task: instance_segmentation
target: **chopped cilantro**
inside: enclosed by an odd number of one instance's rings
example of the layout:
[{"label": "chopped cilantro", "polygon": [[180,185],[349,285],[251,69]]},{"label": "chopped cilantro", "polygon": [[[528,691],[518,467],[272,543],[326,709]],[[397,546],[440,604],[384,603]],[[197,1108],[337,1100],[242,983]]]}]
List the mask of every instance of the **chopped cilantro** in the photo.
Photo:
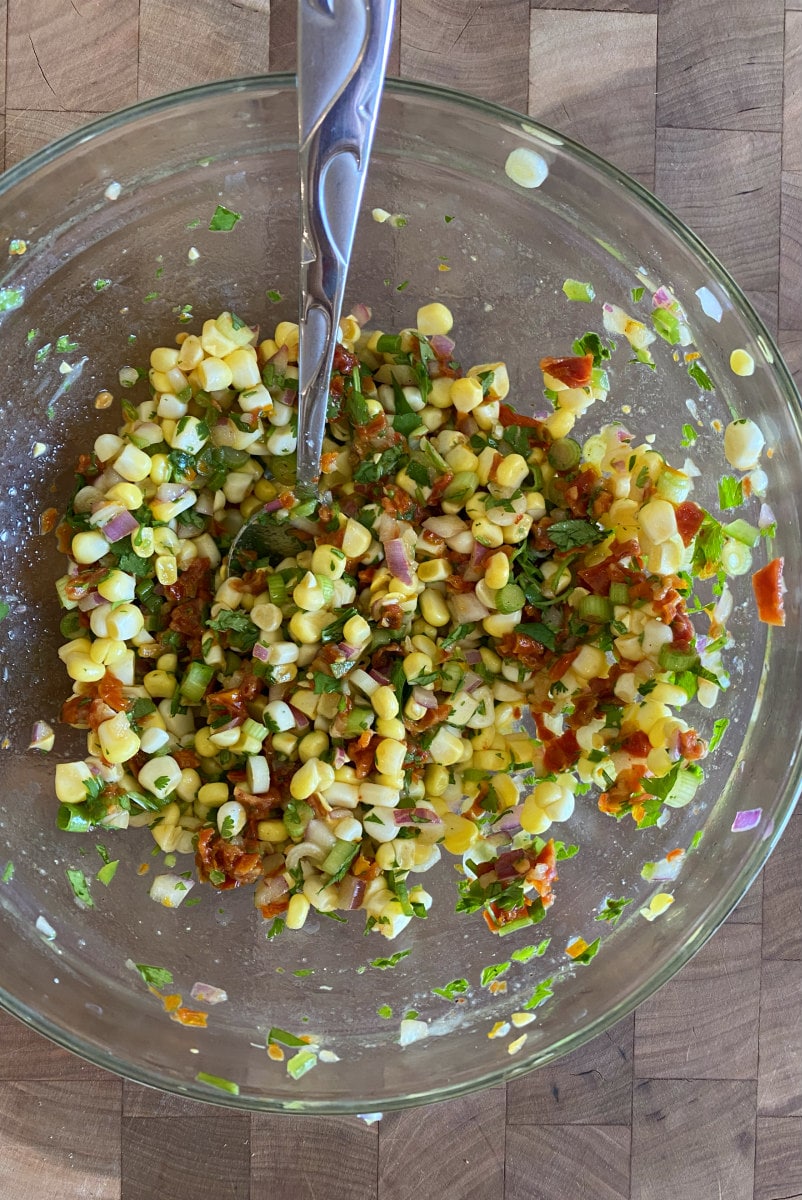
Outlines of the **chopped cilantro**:
[{"label": "chopped cilantro", "polygon": [[582,337],[574,341],[572,347],[573,353],[578,356],[584,356],[592,353],[594,369],[600,367],[601,363],[611,357],[611,349],[604,344],[599,334],[592,332],[586,332]]},{"label": "chopped cilantro", "polygon": [[94,907],[94,903],[90,894],[88,882],[82,870],[69,868],[65,872],[74,895],[79,901],[87,907]]},{"label": "chopped cilantro", "polygon": [[492,981],[506,973],[512,964],[509,960],[501,963],[491,965],[482,969],[480,983],[483,987],[489,985]]},{"label": "chopped cilantro", "polygon": [[382,970],[393,968],[403,959],[411,954],[411,949],[394,952],[390,957],[380,957],[371,961],[369,966]]},{"label": "chopped cilantro", "polygon": [[698,437],[698,432],[691,424],[687,423],[682,425],[682,431],[681,446],[685,448],[689,447],[694,444]]},{"label": "chopped cilantro", "polygon": [[15,873],[15,865],[10,859],[6,864],[0,877],[0,882],[7,884],[13,880]]},{"label": "chopped cilantro", "polygon": [[92,285],[94,290],[97,292],[104,290],[111,285],[112,281],[106,278],[97,278]]},{"label": "chopped cilantro", "polygon": [[268,940],[271,940],[277,937],[283,932],[285,925],[285,920],[279,917],[276,917],[271,924],[271,925],[266,934]]},{"label": "chopped cilantro", "polygon": [[118,868],[120,860],[114,860],[105,863],[97,873],[97,878],[102,885],[109,886]]},{"label": "chopped cilantro", "polygon": [[715,721],[712,734],[708,746],[708,752],[712,752],[720,743],[724,734],[730,722],[728,718],[720,718]]},{"label": "chopped cilantro", "polygon": [[698,385],[703,391],[713,391],[713,385],[705,370],[697,360],[688,365],[687,371],[689,375]]},{"label": "chopped cilantro", "polygon": [[453,980],[447,984],[444,988],[433,988],[431,993],[452,1002],[458,995],[464,993],[468,990],[469,985],[466,979],[462,978]]},{"label": "chopped cilantro", "polygon": [[245,610],[240,609],[234,610],[223,609],[212,619],[208,623],[208,627],[219,632],[226,632],[235,636],[229,639],[236,648],[245,652],[250,652],[260,637],[260,630]]},{"label": "chopped cilantro", "polygon": [[213,215],[209,225],[209,231],[229,231],[233,229],[236,224],[241,218],[241,214],[233,211],[222,205],[218,204]]},{"label": "chopped cilantro", "polygon": [[638,303],[642,298],[646,289],[642,286],[639,286],[631,289],[631,298],[634,303]]},{"label": "chopped cilantro", "polygon": [[582,547],[594,545],[605,538],[605,531],[597,525],[586,520],[578,519],[568,519],[550,524],[546,530],[548,538],[558,550],[566,551],[576,547]]},{"label": "chopped cilantro", "polygon": [[536,946],[532,945],[522,947],[512,953],[511,957],[513,961],[524,963],[528,962],[534,957],[541,957],[547,949],[552,939],[546,938]]},{"label": "chopped cilantro", "polygon": [[537,1008],[547,1000],[554,995],[553,986],[553,978],[549,978],[538,984],[529,1000],[522,1006],[524,1010],[531,1010]]},{"label": "chopped cilantro", "polygon": [[292,972],[293,976],[301,978],[313,975],[315,973],[313,969],[306,968],[302,968],[296,970]]},{"label": "chopped cilantro", "polygon": [[736,479],[732,476],[724,476],[719,480],[718,489],[719,507],[723,510],[739,507],[744,502],[742,481]]},{"label": "chopped cilantro", "polygon": [[377,1015],[384,1019],[390,1019],[393,1015],[393,1008],[385,1003],[377,1008]]},{"label": "chopped cilantro", "polygon": [[402,283],[396,286],[396,290],[400,292],[405,290],[409,285],[409,280],[404,280]]},{"label": "chopped cilantro", "polygon": [[595,941],[588,945],[584,951],[572,959],[576,963],[580,963],[587,966],[596,955],[600,947],[600,938],[597,938]]},{"label": "chopped cilantro", "polygon": [[623,912],[624,907],[633,902],[631,898],[622,897],[618,899],[608,897],[599,913],[595,916],[595,920],[609,922],[613,925],[617,923]]},{"label": "chopped cilantro", "polygon": [[452,215],[445,215],[444,218],[445,223],[449,224],[456,218]]},{"label": "chopped cilantro", "polygon": [[5,601],[0,601],[0,621],[4,620],[8,615],[10,611],[10,605]]},{"label": "chopped cilantro", "polygon": [[697,849],[701,843],[704,835],[704,830],[697,830],[692,839],[689,848],[692,851]]},{"label": "chopped cilantro", "polygon": [[168,970],[163,968],[141,964],[135,964],[136,969],[146,984],[156,988],[165,988],[173,983],[173,974]]},{"label": "chopped cilantro", "polygon": [[56,342],[56,351],[62,353],[71,353],[79,348],[77,342],[72,342],[69,335],[60,335]]}]

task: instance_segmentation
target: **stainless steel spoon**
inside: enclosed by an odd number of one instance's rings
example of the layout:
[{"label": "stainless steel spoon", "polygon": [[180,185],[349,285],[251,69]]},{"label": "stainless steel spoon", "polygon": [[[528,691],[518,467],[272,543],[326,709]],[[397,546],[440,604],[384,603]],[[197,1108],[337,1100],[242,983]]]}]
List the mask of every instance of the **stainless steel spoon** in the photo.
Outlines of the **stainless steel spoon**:
[{"label": "stainless steel spoon", "polygon": [[[395,0],[298,0],[298,92],[301,222],[297,468],[294,492],[299,501],[316,497],[332,367],[347,275],[378,114],[392,32]],[[229,569],[236,573],[236,562],[244,553],[247,560],[296,552],[298,543],[267,514],[257,513],[239,532],[229,552]]]}]

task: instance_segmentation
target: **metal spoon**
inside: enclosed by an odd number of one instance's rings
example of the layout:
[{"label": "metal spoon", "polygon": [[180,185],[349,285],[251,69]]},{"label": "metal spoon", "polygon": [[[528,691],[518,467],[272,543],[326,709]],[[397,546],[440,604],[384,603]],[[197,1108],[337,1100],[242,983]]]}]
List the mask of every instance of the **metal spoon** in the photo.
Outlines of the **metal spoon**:
[{"label": "metal spoon", "polygon": [[[297,470],[294,491],[299,500],[316,498],[332,366],[346,280],[376,123],[391,39],[395,0],[298,0],[298,91],[301,222]],[[229,572],[238,574],[237,565],[258,558],[297,553],[299,542],[268,513],[257,513],[241,528],[229,551]]]}]

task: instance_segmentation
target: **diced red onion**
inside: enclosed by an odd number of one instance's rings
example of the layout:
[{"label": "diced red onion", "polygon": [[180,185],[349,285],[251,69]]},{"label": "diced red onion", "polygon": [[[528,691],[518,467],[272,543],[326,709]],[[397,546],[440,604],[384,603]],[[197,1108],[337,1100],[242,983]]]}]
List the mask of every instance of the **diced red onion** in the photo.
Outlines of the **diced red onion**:
[{"label": "diced red onion", "polygon": [[303,711],[290,704],[289,706],[293,715],[295,722],[295,726],[297,730],[303,730],[307,729],[310,723],[309,718]]},{"label": "diced red onion", "polygon": [[428,361],[426,365],[427,372],[430,379],[439,378],[441,371],[441,360],[434,358]]},{"label": "diced red onion", "polygon": [[474,582],[484,575],[483,565],[490,556],[496,552],[494,549],[485,546],[478,542],[475,542],[471,553],[471,558],[465,572],[465,581]]},{"label": "diced red onion", "polygon": [[215,1005],[227,1001],[228,997],[226,991],[217,987],[200,982],[196,982],[193,986],[190,993],[193,1000],[210,1005]]},{"label": "diced red onion", "polygon": [[297,404],[298,396],[297,390],[291,389],[285,389],[282,394],[280,400],[281,403],[288,407],[293,407]]},{"label": "diced red onion", "polygon": [[98,607],[106,602],[102,596],[96,590],[83,596],[77,603],[78,609],[81,611],[86,612]]},{"label": "diced red onion", "polygon": [[360,653],[360,649],[345,642],[338,643],[338,650],[343,657],[349,660],[357,657]]},{"label": "diced red onion", "polygon": [[400,531],[399,522],[384,511],[377,516],[374,526],[375,532],[378,539],[383,543],[391,539],[398,538]]},{"label": "diced red onion", "polygon": [[612,313],[614,310],[614,306],[608,302],[603,302],[603,311]]},{"label": "diced red onion", "polygon": [[527,857],[521,849],[512,849],[499,856],[494,865],[497,877],[501,880],[519,877],[521,873],[517,870],[515,864]]},{"label": "diced red onion", "polygon": [[262,879],[256,889],[255,901],[257,905],[270,905],[280,900],[289,892],[289,887],[283,873],[279,872]]},{"label": "diced red onion", "polygon": [[112,517],[103,527],[103,534],[110,543],[115,543],[139,528],[139,524],[131,512],[125,510]]},{"label": "diced red onion", "polygon": [[393,576],[402,583],[408,585],[412,585],[412,578],[410,564],[405,544],[401,538],[393,538],[384,543],[385,553],[387,564]]},{"label": "diced red onion", "polygon": [[348,873],[340,883],[338,891],[338,907],[350,911],[358,909],[364,897],[366,886],[365,880]]},{"label": "diced red onion", "polygon": [[758,524],[758,528],[762,530],[774,524],[776,520],[775,514],[768,504],[762,503],[759,511]]},{"label": "diced red onion", "polygon": [[276,512],[284,506],[280,498],[274,498],[274,499],[265,503],[263,507],[263,512],[268,513]]},{"label": "diced red onion", "polygon": [[253,657],[262,662],[267,662],[269,659],[269,647],[257,642],[253,648]]},{"label": "diced red onion", "polygon": [[284,694],[287,686],[283,684],[272,684],[268,690],[268,701],[271,702],[283,699]]},{"label": "diced red onion", "polygon": [[336,841],[336,837],[324,822],[314,817],[308,823],[304,836],[306,840],[326,851],[330,850],[334,845]]},{"label": "diced red onion", "polygon": [[517,833],[521,828],[520,818],[523,810],[523,805],[518,805],[505,811],[494,823],[492,827],[493,832]]},{"label": "diced red onion", "polygon": [[449,597],[449,606],[453,616],[459,624],[474,622],[481,620],[488,615],[490,610],[480,602],[474,593],[456,593]]},{"label": "diced red onion", "polygon": [[423,523],[423,527],[443,539],[447,539],[465,531],[469,528],[468,524],[456,515],[448,515],[427,518]]},{"label": "diced red onion", "polygon": [[632,440],[632,434],[628,431],[622,428],[618,428],[616,436],[619,443],[623,443],[628,442]]},{"label": "diced red onion", "polygon": [[415,701],[423,707],[427,709],[432,709],[437,707],[438,703],[437,699],[433,692],[421,686],[413,687],[412,695]]},{"label": "diced red onion", "polygon": [[349,760],[348,756],[344,748],[340,746],[336,746],[332,766],[336,770],[346,765]]},{"label": "diced red onion", "polygon": [[405,825],[424,822],[429,823],[442,823],[436,813],[429,809],[423,808],[416,808],[412,809],[404,808],[397,808],[393,810],[394,819],[397,826]]},{"label": "diced red onion", "polygon": [[736,815],[731,828],[731,832],[741,832],[750,830],[756,827],[760,822],[762,815],[762,808],[739,811]]},{"label": "diced red onion", "polygon": [[475,665],[481,661],[481,651],[477,648],[469,648],[464,651],[464,661],[470,665]]},{"label": "diced red onion", "polygon": [[370,320],[372,315],[371,308],[360,302],[352,306],[351,314],[356,322],[363,328]]},{"label": "diced red onion", "polygon": [[214,497],[209,491],[205,490],[199,493],[195,506],[195,511],[202,516],[206,516],[213,515],[214,511]]},{"label": "diced red onion", "polygon": [[430,344],[436,355],[442,358],[449,358],[455,349],[455,342],[447,336],[435,334],[430,339]]},{"label": "diced red onion", "polygon": [[287,346],[283,345],[276,352],[269,361],[276,369],[279,373],[283,375],[289,363],[289,350]]},{"label": "diced red onion", "polygon": [[479,676],[472,672],[467,672],[464,678],[463,683],[464,688],[469,694],[475,691],[482,685],[483,681]]},{"label": "diced red onion", "polygon": [[650,879],[657,881],[666,881],[675,880],[679,874],[685,859],[685,853],[675,855],[671,860],[664,858],[657,862],[651,875]]},{"label": "diced red onion", "polygon": [[40,750],[48,752],[52,749],[54,740],[54,730],[45,722],[40,720],[35,722],[32,728],[31,739],[28,750]]},{"label": "diced red onion", "polygon": [[383,686],[388,685],[390,681],[388,676],[376,669],[371,669],[368,673],[378,683]]},{"label": "diced red onion", "polygon": [[662,307],[670,310],[676,303],[675,297],[662,285],[654,293],[652,299],[652,308]]},{"label": "diced red onion", "polygon": [[172,482],[167,482],[159,485],[156,492],[156,500],[163,502],[172,502],[182,497],[190,490],[187,484]]}]

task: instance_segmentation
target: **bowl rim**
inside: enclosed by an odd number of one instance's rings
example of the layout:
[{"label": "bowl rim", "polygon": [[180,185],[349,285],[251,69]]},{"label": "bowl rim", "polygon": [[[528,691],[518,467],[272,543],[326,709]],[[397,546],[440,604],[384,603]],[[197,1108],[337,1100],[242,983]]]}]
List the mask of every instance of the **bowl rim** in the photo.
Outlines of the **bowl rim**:
[{"label": "bowl rim", "polygon": [[[752,885],[785,830],[802,791],[802,759],[789,776],[771,834],[755,845],[754,852],[727,894],[719,899],[656,975],[598,1017],[543,1050],[489,1071],[474,1079],[384,1098],[379,1102],[383,1112],[452,1099],[514,1079],[567,1054],[595,1038],[638,1007],[684,967],[716,931]],[[396,96],[429,99],[465,111],[473,110],[530,136],[544,134],[544,139],[604,176],[653,213],[705,267],[715,281],[725,288],[740,316],[749,324],[756,339],[771,353],[768,365],[789,405],[802,412],[802,397],[778,348],[776,341],[738,284],[702,240],[650,191],[622,170],[568,136],[514,109],[450,88],[388,76],[385,90]],[[135,1082],[221,1107],[243,1110],[317,1115],[362,1113],[377,1101],[352,1098],[280,1100],[248,1095],[237,1096],[213,1092],[194,1082],[186,1084],[140,1065],[124,1063],[103,1048],[81,1040],[28,1007],[0,985],[0,1006],[40,1034],[87,1061]],[[249,94],[297,87],[295,73],[279,72],[222,79],[149,98],[101,116],[51,142],[0,175],[0,197],[75,148],[144,117],[166,113],[193,101],[236,93]]]}]

